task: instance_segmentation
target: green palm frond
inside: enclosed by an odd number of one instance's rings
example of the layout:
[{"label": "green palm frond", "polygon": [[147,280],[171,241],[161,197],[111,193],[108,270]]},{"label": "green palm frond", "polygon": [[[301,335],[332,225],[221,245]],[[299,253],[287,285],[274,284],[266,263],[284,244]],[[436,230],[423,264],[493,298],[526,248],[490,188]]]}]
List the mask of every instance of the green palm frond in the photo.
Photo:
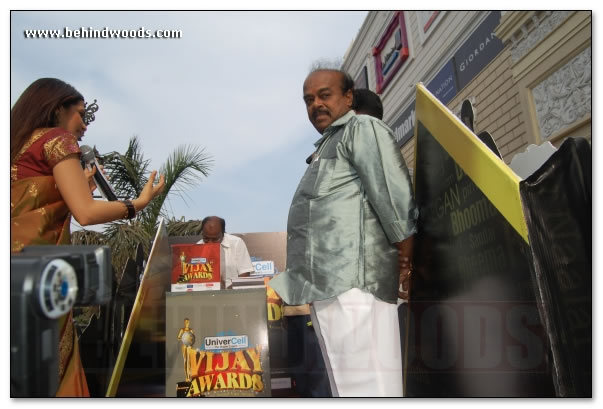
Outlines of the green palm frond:
[{"label": "green palm frond", "polygon": [[[173,194],[181,196],[203,178],[208,176],[213,164],[213,159],[204,149],[192,146],[180,146],[170,154],[166,162],[159,170],[159,174],[165,175],[165,187],[161,195],[152,200],[146,208],[139,212],[134,220],[126,221],[124,220],[108,223],[103,233],[87,230],[77,231],[72,234],[73,244],[108,245],[112,248],[112,263],[119,283],[121,273],[129,257],[134,257],[137,244],[143,244],[144,253],[148,254],[155,232],[159,216],[168,217],[166,212],[162,210],[165,201]],[[104,163],[104,167],[119,198],[133,198],[139,196],[148,179],[148,169],[150,161],[144,159],[138,136],[133,136],[130,140],[125,154],[114,152],[101,155]],[[172,220],[176,223],[171,229],[179,235],[200,235],[200,221],[195,221],[190,226],[189,222]]]},{"label": "green palm frond", "polygon": [[149,253],[153,236],[148,233],[143,224],[139,221],[133,221],[131,222],[115,222],[108,225],[104,232],[107,238],[107,244],[112,248],[112,262],[115,269],[115,273],[120,277],[123,268],[126,264],[128,257],[134,258],[136,247],[141,242],[145,254]]},{"label": "green palm frond", "polygon": [[148,179],[146,175],[148,171],[149,161],[144,159],[138,137],[134,135],[130,140],[125,154],[121,154],[117,152],[113,152],[102,155],[105,170],[108,174],[114,189],[118,194],[119,197],[138,197]]},{"label": "green palm frond", "polygon": [[166,222],[168,236],[196,236],[201,235],[202,231],[201,228],[202,220],[193,220],[185,221],[183,217],[181,220],[171,219]]},{"label": "green palm frond", "polygon": [[106,237],[104,233],[96,231],[90,230],[86,230],[82,229],[71,233],[71,244],[76,245],[105,245]]},{"label": "green palm frond", "polygon": [[136,245],[139,241],[144,244],[153,240],[147,236],[140,224],[130,224],[122,222],[116,222],[108,225],[103,232],[82,229],[76,231],[71,234],[71,244],[76,245],[93,245],[97,246],[102,245],[109,246],[111,249],[112,266],[114,267],[115,280],[119,281],[122,269],[126,262],[128,257],[134,257]]},{"label": "green palm frond", "polygon": [[154,199],[145,210],[143,217],[144,222],[150,229],[154,231],[157,220],[159,216],[169,217],[166,213],[161,211],[165,201],[171,193],[182,197],[184,191],[189,189],[197,184],[201,180],[203,176],[207,177],[213,165],[213,160],[209,154],[205,153],[205,150],[190,146],[181,146],[171,153],[166,162],[159,170],[159,174],[165,175],[165,187],[163,193]]}]

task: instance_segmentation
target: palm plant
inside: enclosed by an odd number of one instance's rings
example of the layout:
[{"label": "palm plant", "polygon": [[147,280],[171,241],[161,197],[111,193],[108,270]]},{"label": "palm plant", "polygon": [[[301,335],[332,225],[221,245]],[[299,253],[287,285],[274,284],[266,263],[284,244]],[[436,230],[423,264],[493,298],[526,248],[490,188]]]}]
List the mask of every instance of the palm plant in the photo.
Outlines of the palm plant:
[{"label": "palm plant", "polygon": [[166,224],[168,236],[196,236],[201,235],[202,231],[201,224],[202,226],[202,220],[191,220],[187,221],[182,218],[178,220],[173,218],[168,220]]},{"label": "palm plant", "polygon": [[[167,160],[159,169],[159,174],[165,175],[165,187],[161,195],[156,198],[132,220],[121,220],[109,223],[102,233],[85,230],[76,231],[72,235],[72,244],[106,245],[110,246],[112,251],[112,263],[117,276],[115,280],[120,281],[119,273],[123,270],[129,256],[133,256],[138,242],[143,245],[144,253],[148,254],[157,225],[159,216],[170,217],[164,209],[165,201],[174,194],[182,197],[186,195],[186,190],[193,186],[204,176],[208,176],[214,160],[200,148],[189,146],[182,146],[175,149],[169,156]],[[144,159],[138,137],[134,135],[130,140],[125,154],[114,152],[101,155],[101,159],[118,197],[128,198],[137,197],[148,180],[148,173],[149,160]]]},{"label": "palm plant", "polygon": [[[213,163],[212,157],[197,147],[185,146],[179,147],[170,154],[166,162],[159,168],[159,174],[165,175],[165,187],[162,194],[152,200],[147,207],[138,213],[135,219],[115,221],[107,224],[103,232],[82,229],[72,233],[71,238],[72,244],[93,245],[108,245],[111,249],[115,286],[113,300],[117,298],[123,273],[130,257],[134,261],[138,244],[142,245],[145,260],[148,256],[160,215],[168,219],[168,215],[164,208],[165,201],[174,194],[182,196],[203,177],[208,176]],[[130,139],[125,155],[115,152],[100,155],[105,169],[119,198],[133,198],[139,195],[147,181],[149,160],[144,159],[138,137],[134,136]],[[98,321],[102,310],[111,311],[116,306],[102,306],[74,307],[74,320],[79,332],[82,337],[95,315]],[[108,330],[105,322],[100,330],[96,328],[90,336],[95,339],[101,337],[108,342],[107,336]]]}]

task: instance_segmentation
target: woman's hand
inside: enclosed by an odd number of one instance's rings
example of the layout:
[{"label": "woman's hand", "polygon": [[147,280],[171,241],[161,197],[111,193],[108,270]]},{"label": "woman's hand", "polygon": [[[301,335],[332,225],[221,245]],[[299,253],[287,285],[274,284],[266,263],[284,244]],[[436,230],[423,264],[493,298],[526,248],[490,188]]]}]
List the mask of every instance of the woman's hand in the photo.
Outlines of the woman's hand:
[{"label": "woman's hand", "polygon": [[[89,177],[94,175],[94,171],[88,170],[85,174],[82,169],[79,154],[74,154],[69,155],[54,166],[53,175],[58,189],[69,210],[78,223],[83,226],[106,223],[124,218],[126,207],[122,201],[116,201],[94,200],[90,192]],[[140,196],[132,201],[136,210],[141,210],[156,196],[162,193],[165,183],[165,177],[161,177],[158,184],[153,186],[157,172],[152,172],[151,177],[143,189]],[[101,167],[96,171],[102,171]]]},{"label": "woman's hand", "polygon": [[83,169],[84,175],[85,175],[89,186],[91,194],[97,187],[94,181],[93,175],[94,175],[96,171],[96,167],[92,167],[90,170],[87,166]]},{"label": "woman's hand", "polygon": [[[95,192],[93,191],[97,189],[97,186],[95,182],[93,177],[97,170],[95,165],[90,168],[86,167],[85,166],[83,170],[86,177],[87,178],[90,189],[91,192]],[[99,165],[99,169],[108,180],[108,176],[102,165]]]},{"label": "woman's hand", "polygon": [[133,203],[137,212],[141,210],[146,207],[151,200],[157,196],[162,193],[165,185],[165,175],[161,175],[158,183],[154,185],[155,178],[157,174],[157,171],[152,171],[150,176],[142,191],[140,195],[137,199],[132,200]]}]

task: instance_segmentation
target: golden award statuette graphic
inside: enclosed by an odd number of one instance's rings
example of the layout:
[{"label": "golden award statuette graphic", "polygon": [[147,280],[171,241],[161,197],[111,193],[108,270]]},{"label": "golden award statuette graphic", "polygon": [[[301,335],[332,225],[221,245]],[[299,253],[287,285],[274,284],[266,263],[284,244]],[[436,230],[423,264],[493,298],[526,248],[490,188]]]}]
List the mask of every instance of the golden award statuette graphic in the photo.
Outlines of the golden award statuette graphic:
[{"label": "golden award statuette graphic", "polygon": [[193,329],[189,327],[190,323],[190,319],[186,318],[184,320],[184,327],[180,329],[178,335],[178,340],[182,343],[181,347],[182,355],[184,363],[185,378],[187,382],[191,381],[190,365],[188,357],[188,350],[191,349],[195,342],[195,337]]}]

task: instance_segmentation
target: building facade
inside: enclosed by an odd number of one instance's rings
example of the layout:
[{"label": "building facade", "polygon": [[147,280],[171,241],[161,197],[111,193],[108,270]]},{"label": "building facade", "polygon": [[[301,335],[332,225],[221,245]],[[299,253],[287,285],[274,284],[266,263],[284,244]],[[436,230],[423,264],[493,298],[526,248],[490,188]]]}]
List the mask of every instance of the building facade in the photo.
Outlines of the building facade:
[{"label": "building facade", "polygon": [[353,76],[357,88],[369,88],[381,96],[384,108],[384,121],[392,128],[407,164],[414,168],[415,85],[420,81],[458,117],[464,100],[470,100],[474,109],[474,129],[476,133],[487,131],[491,134],[505,162],[510,163],[514,156],[532,144],[539,145],[548,140],[557,147],[566,137],[579,136],[592,140],[591,115],[591,65],[592,13],[587,11],[371,11],[368,15],[345,56],[342,68]]}]

